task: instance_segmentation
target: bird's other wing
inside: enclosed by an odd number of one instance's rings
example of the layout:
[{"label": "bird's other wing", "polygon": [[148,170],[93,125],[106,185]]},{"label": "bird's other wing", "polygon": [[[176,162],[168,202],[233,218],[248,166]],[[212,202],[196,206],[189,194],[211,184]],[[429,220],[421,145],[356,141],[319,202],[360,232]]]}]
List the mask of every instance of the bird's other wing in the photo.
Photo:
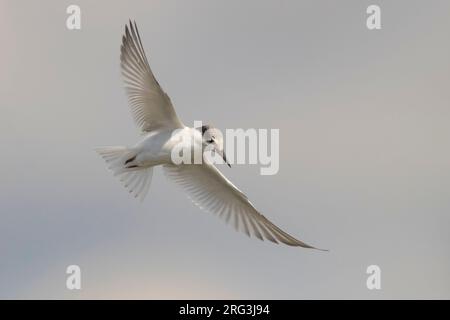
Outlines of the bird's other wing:
[{"label": "bird's other wing", "polygon": [[140,36],[136,24],[131,22],[125,28],[125,33],[122,38],[121,53],[121,69],[124,79],[125,86],[133,117],[136,123],[142,131],[147,132],[163,128],[174,129],[183,127],[183,125],[177,116],[169,96],[163,91],[151,70],[143,48]]},{"label": "bird's other wing", "polygon": [[235,186],[212,164],[203,161],[203,164],[177,165],[163,165],[164,171],[167,177],[181,186],[195,204],[206,211],[216,214],[227,222],[233,223],[234,227],[238,230],[244,232],[249,236],[254,236],[262,240],[266,239],[276,243],[283,243],[290,246],[298,246],[306,248],[315,248],[291,236],[279,228],[257,211],[245,195]]}]

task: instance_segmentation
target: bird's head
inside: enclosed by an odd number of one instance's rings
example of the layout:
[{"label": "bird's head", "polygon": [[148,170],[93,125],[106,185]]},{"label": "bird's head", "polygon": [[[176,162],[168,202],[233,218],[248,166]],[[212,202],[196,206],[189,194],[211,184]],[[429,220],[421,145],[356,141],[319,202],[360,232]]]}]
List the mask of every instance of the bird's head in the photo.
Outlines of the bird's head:
[{"label": "bird's head", "polygon": [[202,133],[202,140],[203,148],[206,149],[213,150],[219,154],[223,159],[226,164],[230,167],[232,167],[227,160],[224,150],[223,136],[220,130],[209,125],[204,125],[200,128]]}]

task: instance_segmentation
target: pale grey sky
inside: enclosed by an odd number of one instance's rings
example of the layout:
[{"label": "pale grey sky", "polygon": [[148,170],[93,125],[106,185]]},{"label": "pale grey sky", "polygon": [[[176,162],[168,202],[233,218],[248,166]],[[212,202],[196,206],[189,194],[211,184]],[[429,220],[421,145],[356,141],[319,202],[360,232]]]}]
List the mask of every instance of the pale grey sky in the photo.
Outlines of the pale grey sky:
[{"label": "pale grey sky", "polygon": [[[82,31],[70,31],[65,28],[66,7],[75,1],[0,1],[0,35],[3,43],[0,53],[0,139],[2,148],[0,196],[0,298],[238,298],[271,299],[328,298],[450,298],[450,107],[450,37],[450,3],[446,1],[171,1],[76,1],[82,11]],[[195,119],[224,128],[280,128],[280,172],[274,176],[259,176],[259,166],[220,167],[223,172],[248,195],[257,208],[277,225],[308,243],[332,250],[320,252],[280,246],[246,238],[216,218],[199,210],[157,170],[147,200],[142,204],[131,198],[91,148],[99,145],[134,144],[139,134],[131,118],[119,71],[119,47],[124,26],[129,18],[137,20],[147,55],[158,80],[171,97],[179,116],[190,126]],[[74,292],[65,289],[65,268],[72,263],[82,268],[82,291]],[[382,7],[382,30],[369,32],[365,25],[367,5],[375,3]],[[370,292],[366,287],[366,267],[372,263],[382,267],[382,290]]]}]

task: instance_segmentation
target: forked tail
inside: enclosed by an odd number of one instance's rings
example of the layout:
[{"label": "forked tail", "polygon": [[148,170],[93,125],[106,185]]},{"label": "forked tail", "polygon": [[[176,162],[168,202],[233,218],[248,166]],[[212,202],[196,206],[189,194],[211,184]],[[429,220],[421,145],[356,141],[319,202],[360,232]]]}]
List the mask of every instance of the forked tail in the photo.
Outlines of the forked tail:
[{"label": "forked tail", "polygon": [[124,146],[113,146],[109,147],[99,147],[94,149],[106,162],[109,170],[113,172],[114,176],[118,176],[120,180],[132,195],[136,198],[138,198],[142,201],[148,192],[151,183],[153,168],[151,167],[147,167],[143,168],[133,164],[136,157],[136,152]]}]

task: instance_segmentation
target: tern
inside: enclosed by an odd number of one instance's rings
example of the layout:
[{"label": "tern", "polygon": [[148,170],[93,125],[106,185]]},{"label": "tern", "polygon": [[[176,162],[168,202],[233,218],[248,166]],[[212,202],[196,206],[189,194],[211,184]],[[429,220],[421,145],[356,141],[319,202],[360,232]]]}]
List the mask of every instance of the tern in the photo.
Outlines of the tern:
[{"label": "tern", "polygon": [[199,128],[191,128],[184,125],[178,117],[169,97],[163,90],[151,70],[141,41],[136,22],[125,25],[125,33],[122,38],[120,61],[126,91],[134,120],[143,133],[143,138],[133,147],[116,146],[95,148],[97,152],[107,163],[109,169],[120,179],[131,194],[142,201],[148,192],[155,166],[162,166],[165,175],[179,185],[193,202],[202,209],[217,215],[227,221],[232,223],[237,230],[259,239],[298,247],[318,249],[295,238],[282,230],[257,211],[246,195],[242,192],[217,169],[215,165],[204,157],[200,164],[174,164],[171,155],[172,148],[186,137],[194,140],[193,147],[202,148],[208,147],[218,153],[229,166],[224,152],[223,139],[216,128],[206,125]]}]

